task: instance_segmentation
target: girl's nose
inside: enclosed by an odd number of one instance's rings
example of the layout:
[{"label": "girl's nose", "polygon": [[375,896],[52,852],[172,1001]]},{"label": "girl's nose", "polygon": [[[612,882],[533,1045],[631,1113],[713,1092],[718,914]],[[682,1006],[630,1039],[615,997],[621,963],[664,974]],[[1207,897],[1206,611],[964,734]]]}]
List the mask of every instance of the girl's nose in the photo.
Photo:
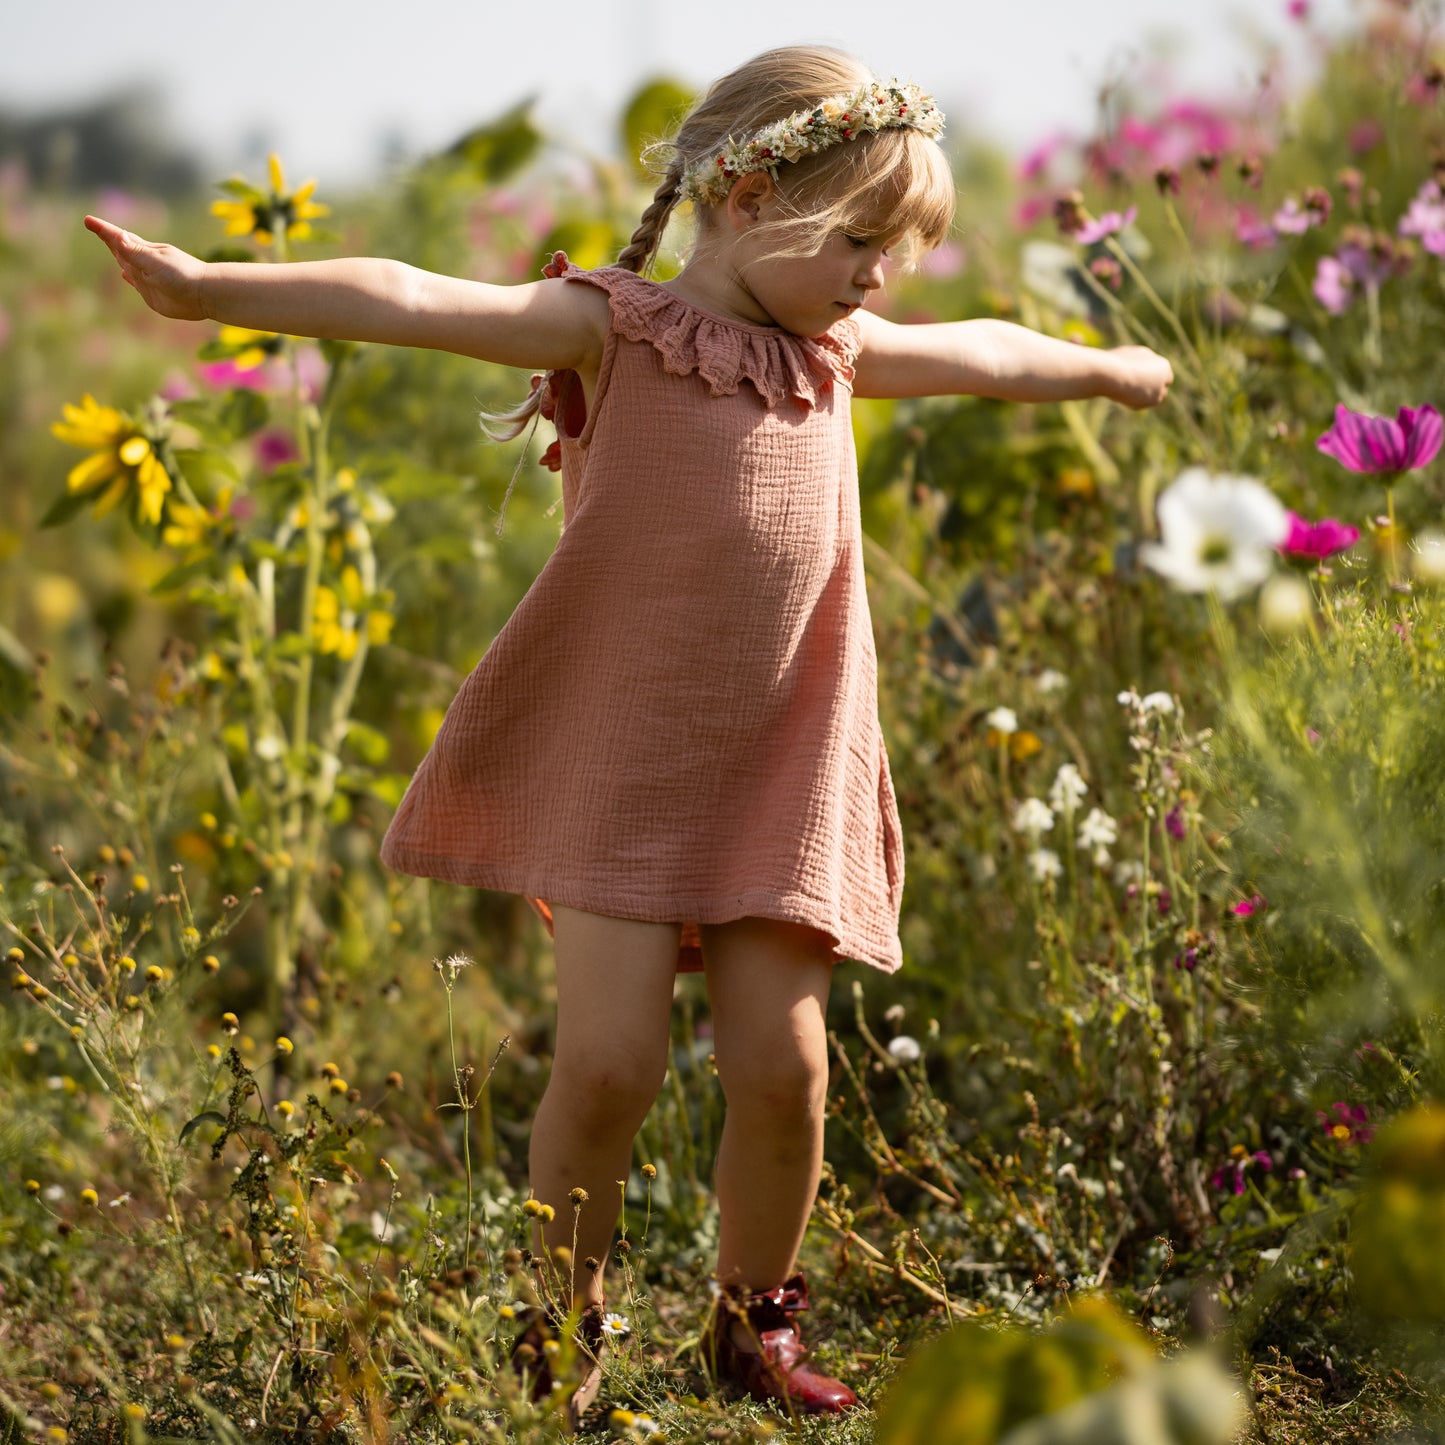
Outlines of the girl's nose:
[{"label": "girl's nose", "polygon": [[868,291],[882,289],[885,280],[884,259],[881,255],[877,255],[861,261],[855,275],[855,280],[859,287]]}]

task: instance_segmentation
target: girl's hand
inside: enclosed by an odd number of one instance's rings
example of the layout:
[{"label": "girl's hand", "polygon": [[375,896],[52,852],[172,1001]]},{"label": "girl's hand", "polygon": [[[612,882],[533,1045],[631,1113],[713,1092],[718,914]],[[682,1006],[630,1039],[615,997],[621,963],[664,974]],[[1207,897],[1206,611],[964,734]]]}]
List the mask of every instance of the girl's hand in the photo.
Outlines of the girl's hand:
[{"label": "girl's hand", "polygon": [[1110,362],[1110,386],[1106,394],[1113,400],[1133,409],[1142,409],[1158,405],[1166,399],[1173,380],[1172,367],[1166,359],[1146,346],[1124,346],[1112,348],[1105,354]]},{"label": "girl's hand", "polygon": [[171,245],[149,242],[100,218],[87,215],[84,224],[105,243],[117,261],[123,280],[135,289],[150,308],[165,317],[189,320],[208,319],[201,302],[202,282],[206,272],[206,263]]}]

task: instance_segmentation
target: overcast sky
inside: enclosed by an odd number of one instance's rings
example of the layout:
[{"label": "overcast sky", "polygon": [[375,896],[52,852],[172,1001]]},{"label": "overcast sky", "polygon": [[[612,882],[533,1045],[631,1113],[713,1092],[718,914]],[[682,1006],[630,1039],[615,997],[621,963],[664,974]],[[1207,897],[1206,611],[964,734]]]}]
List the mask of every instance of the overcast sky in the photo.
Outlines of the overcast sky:
[{"label": "overcast sky", "polygon": [[[595,7],[573,0],[254,0],[240,5],[190,0],[0,0],[0,105],[9,110],[54,110],[145,79],[160,85],[173,129],[218,169],[249,165],[269,146],[281,150],[291,175],[320,175],[330,187],[367,179],[390,140],[412,155],[444,145],[470,126],[531,95],[545,125],[595,151],[608,149],[619,105],[642,78],[663,71],[697,87],[760,50],[795,41],[831,42],[857,54],[878,73],[914,80],[935,93],[956,132],[979,131],[1019,148],[1057,128],[1087,128],[1100,85],[1111,78],[1142,74],[1163,53],[1179,89],[1218,99],[1253,89],[1265,41],[1283,42],[1293,75],[1308,70],[1311,34],[1286,15],[1286,0],[870,0],[779,5],[776,0],[621,0]],[[1312,0],[1309,27],[1337,32],[1358,13],[1359,0]]]}]

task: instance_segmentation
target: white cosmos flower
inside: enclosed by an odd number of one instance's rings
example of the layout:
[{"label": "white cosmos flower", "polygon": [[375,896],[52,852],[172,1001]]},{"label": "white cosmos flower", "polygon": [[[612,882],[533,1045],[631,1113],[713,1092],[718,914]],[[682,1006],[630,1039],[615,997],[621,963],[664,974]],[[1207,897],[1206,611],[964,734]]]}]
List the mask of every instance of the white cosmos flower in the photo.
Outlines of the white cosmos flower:
[{"label": "white cosmos flower", "polygon": [[1063,871],[1061,860],[1055,851],[1045,848],[1039,848],[1028,854],[1028,865],[1036,880],[1042,883],[1060,877]]},{"label": "white cosmos flower", "polygon": [[1275,496],[1257,480],[1243,476],[1211,474],[1202,468],[1189,468],[1160,496],[1157,509],[1162,542],[1145,544],[1140,549],[1141,561],[1186,592],[1214,592],[1222,599],[1231,599],[1261,584],[1272,570],[1277,545],[1285,539],[1289,529],[1288,513]]},{"label": "white cosmos flower", "polygon": [[1025,833],[1032,838],[1036,838],[1053,827],[1054,817],[1052,810],[1041,799],[1029,798],[1018,804],[1013,816],[1013,827],[1015,831]]},{"label": "white cosmos flower", "polygon": [[989,727],[998,733],[1006,735],[1014,733],[1018,730],[1018,719],[1015,711],[1009,708],[1000,706],[995,708],[987,714],[985,720]]},{"label": "white cosmos flower", "polygon": [[1049,794],[1049,801],[1055,812],[1070,812],[1087,793],[1088,787],[1075,764],[1070,762],[1060,766]]}]

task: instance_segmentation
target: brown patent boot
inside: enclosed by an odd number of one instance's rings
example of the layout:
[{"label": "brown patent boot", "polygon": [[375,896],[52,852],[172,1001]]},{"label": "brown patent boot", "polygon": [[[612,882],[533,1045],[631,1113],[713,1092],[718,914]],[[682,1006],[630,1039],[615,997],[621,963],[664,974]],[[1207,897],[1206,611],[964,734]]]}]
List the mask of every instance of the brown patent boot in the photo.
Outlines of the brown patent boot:
[{"label": "brown patent boot", "polygon": [[[546,1400],[561,1383],[554,1377],[552,1365],[560,1351],[565,1318],[555,1307],[537,1307],[513,1345],[511,1360],[513,1369],[526,1383],[529,1398],[535,1403]],[[575,1434],[583,1415],[596,1399],[602,1383],[601,1358],[604,1346],[604,1307],[601,1303],[588,1306],[580,1313],[572,1339],[582,1366],[582,1380],[566,1402],[568,1428]]]},{"label": "brown patent boot", "polygon": [[[704,1345],[715,1379],[737,1385],[758,1402],[779,1402],[789,1412],[837,1413],[858,1403],[852,1390],[839,1381],[812,1369],[793,1316],[808,1307],[807,1287],[801,1274],[795,1274],[776,1290],[750,1293],[734,1287],[721,1290],[716,1313]],[[751,1337],[752,1349],[737,1346],[729,1336],[732,1322],[741,1321]]]}]

